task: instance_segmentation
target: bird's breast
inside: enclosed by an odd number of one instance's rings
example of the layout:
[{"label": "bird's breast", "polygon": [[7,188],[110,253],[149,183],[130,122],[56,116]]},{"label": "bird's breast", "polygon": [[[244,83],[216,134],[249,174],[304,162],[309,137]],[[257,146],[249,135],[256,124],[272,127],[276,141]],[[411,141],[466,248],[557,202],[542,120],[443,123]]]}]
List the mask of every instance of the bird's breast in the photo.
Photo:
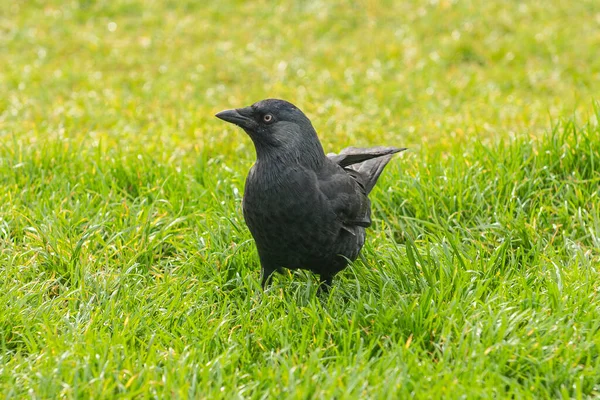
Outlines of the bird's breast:
[{"label": "bird's breast", "polygon": [[312,212],[326,211],[323,206],[321,196],[318,190],[314,174],[299,168],[293,168],[276,175],[272,173],[265,174],[255,171],[249,175],[246,184],[243,202],[244,211],[257,216],[263,216],[267,218],[279,218],[271,222],[289,222],[310,213],[306,207],[320,207],[317,211],[313,208]]},{"label": "bird's breast", "polygon": [[244,218],[258,246],[264,249],[280,250],[288,246],[297,248],[308,247],[310,242],[320,241],[325,242],[332,240],[332,234],[336,229],[336,223],[335,216],[326,200],[318,188],[316,175],[311,171],[307,171],[301,168],[290,168],[275,177],[269,174],[261,175],[260,171],[255,170],[249,174],[246,184],[243,203]]}]

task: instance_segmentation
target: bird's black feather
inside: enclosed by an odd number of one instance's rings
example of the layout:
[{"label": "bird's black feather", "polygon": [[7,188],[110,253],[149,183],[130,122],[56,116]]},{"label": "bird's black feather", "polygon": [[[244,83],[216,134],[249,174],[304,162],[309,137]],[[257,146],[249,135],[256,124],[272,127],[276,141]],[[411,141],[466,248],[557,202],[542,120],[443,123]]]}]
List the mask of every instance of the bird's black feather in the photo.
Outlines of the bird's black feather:
[{"label": "bird's black feather", "polygon": [[251,169],[246,181],[243,203],[244,218],[256,243],[262,268],[262,285],[265,286],[270,275],[283,267],[291,269],[307,269],[320,275],[323,282],[330,283],[333,276],[346,267],[348,260],[356,259],[365,241],[365,229],[371,225],[371,209],[368,195],[385,166],[394,154],[405,149],[392,147],[377,147],[365,149],[350,147],[343,150],[337,155],[326,156],[310,121],[297,107],[283,100],[268,99],[246,108],[221,112],[218,117],[242,127],[253,140],[257,155],[257,161]]}]

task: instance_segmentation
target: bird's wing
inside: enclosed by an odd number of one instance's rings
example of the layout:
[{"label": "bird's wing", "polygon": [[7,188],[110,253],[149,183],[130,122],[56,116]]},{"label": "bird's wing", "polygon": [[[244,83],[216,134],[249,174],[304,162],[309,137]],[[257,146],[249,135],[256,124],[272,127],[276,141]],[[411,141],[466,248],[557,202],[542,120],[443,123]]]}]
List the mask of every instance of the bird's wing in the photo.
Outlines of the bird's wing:
[{"label": "bird's wing", "polygon": [[379,146],[378,147],[364,148],[349,147],[342,150],[339,154],[331,153],[327,155],[329,159],[344,168],[351,165],[363,162],[367,160],[380,157],[394,154],[406,150],[406,148],[402,148]]},{"label": "bird's wing", "polygon": [[394,154],[406,150],[406,148],[386,147],[361,148],[349,147],[344,149],[338,154],[329,154],[328,158],[348,171],[357,171],[361,181],[367,195],[375,185],[379,176]]},{"label": "bird's wing", "polygon": [[357,171],[336,167],[335,172],[319,178],[319,189],[326,198],[331,210],[335,213],[338,220],[349,232],[354,233],[352,228],[358,226],[367,227],[371,225],[370,210],[370,203],[365,188],[365,184],[362,175]]}]

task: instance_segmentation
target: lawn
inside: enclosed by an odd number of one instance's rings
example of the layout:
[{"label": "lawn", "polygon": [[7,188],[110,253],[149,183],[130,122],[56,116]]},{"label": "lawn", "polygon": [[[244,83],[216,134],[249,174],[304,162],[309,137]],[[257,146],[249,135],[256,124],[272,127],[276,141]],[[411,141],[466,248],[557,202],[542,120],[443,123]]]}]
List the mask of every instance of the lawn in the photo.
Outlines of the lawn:
[{"label": "lawn", "polygon": [[[4,1],[0,6],[0,367],[0,398],[303,398],[579,398],[600,396],[600,41],[600,3],[594,0],[565,1],[293,1],[277,4],[265,1]],[[298,105],[311,118],[328,153],[349,146],[393,145],[411,148],[391,161],[371,195],[374,222],[361,258],[337,277],[330,295],[318,295],[316,277],[304,272],[276,275],[269,290],[261,292],[258,256],[240,211],[244,179],[256,156],[250,140],[242,131],[213,117],[221,109],[245,106],[267,97],[284,98]]]}]

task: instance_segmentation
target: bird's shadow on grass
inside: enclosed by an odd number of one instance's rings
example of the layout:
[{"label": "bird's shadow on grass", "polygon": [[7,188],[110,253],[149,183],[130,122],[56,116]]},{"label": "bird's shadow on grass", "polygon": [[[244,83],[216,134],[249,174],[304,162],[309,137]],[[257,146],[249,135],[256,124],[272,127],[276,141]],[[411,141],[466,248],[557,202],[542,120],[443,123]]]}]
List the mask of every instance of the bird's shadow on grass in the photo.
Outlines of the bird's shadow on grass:
[{"label": "bird's shadow on grass", "polygon": [[274,275],[270,285],[262,292],[257,278],[255,294],[261,302],[267,302],[272,299],[277,298],[298,306],[305,306],[314,301],[318,302],[324,307],[338,307],[342,305],[351,305],[358,301],[376,302],[389,290],[395,290],[397,295],[402,294],[389,286],[390,282],[386,281],[386,275],[379,272],[374,265],[370,265],[364,260],[357,260],[349,265],[347,269],[334,278],[333,285],[328,288],[319,283],[318,275],[305,271],[293,271],[285,270],[281,273]]}]

